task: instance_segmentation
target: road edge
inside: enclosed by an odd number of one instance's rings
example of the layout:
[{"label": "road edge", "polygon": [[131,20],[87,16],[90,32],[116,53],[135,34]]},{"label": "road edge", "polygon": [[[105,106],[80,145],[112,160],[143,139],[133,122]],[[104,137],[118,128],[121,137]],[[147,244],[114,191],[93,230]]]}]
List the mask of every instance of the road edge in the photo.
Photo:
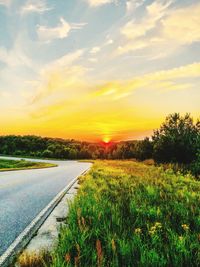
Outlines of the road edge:
[{"label": "road edge", "polygon": [[87,172],[88,172],[91,167],[91,166],[88,168],[70,182],[62,191],[58,193],[48,205],[38,214],[35,218],[23,231],[13,242],[8,248],[0,257],[0,267],[8,267],[13,261],[16,255],[21,252],[30,241],[36,232],[41,226],[54,209],[58,204],[73,185],[77,180],[79,176],[83,175]]}]

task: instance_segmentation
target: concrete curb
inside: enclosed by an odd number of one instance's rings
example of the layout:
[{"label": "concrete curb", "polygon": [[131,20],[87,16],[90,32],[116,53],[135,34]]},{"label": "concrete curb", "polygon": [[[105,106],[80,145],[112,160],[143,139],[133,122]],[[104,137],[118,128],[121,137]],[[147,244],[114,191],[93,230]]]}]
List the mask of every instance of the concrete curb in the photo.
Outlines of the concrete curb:
[{"label": "concrete curb", "polygon": [[80,175],[84,175],[85,173],[89,171],[90,167],[89,168],[79,175],[79,176],[72,180],[72,182],[65,187],[61,192],[57,194],[54,198],[37,216],[23,231],[8,248],[0,257],[0,267],[6,267],[10,265],[13,261],[15,256],[23,250],[25,246],[26,246],[43,223],[53,210],[58,204],[61,201],[64,196],[77,180]]}]

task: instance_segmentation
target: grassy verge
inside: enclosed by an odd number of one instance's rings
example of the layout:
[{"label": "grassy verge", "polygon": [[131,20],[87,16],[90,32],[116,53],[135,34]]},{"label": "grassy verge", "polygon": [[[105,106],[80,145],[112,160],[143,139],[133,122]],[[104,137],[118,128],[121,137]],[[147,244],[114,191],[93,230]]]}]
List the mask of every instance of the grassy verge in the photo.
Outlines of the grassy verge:
[{"label": "grassy verge", "polygon": [[0,159],[0,172],[3,171],[21,170],[26,169],[34,169],[45,168],[58,166],[55,164],[40,162],[34,162],[23,160],[14,160]]},{"label": "grassy verge", "polygon": [[[73,203],[71,203],[66,225],[61,228],[58,245],[51,254],[51,260],[40,262],[41,266],[61,267],[66,266],[111,266],[115,267],[142,266],[200,266],[200,182],[194,180],[190,175],[184,176],[180,174],[175,174],[169,170],[165,171],[159,168],[129,161],[96,161],[88,174],[79,178],[82,185]],[[22,266],[40,266],[39,263],[30,265],[23,262]]]}]

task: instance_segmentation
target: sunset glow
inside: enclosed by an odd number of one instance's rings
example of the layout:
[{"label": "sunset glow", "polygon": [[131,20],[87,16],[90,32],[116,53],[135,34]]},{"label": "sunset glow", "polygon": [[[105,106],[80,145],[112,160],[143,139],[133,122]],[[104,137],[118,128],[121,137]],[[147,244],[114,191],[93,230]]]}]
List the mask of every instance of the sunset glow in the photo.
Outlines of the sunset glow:
[{"label": "sunset glow", "polygon": [[133,0],[83,0],[55,1],[51,0],[29,1],[1,0],[0,5],[0,21],[2,26],[0,44],[0,113],[1,135],[10,134],[31,134],[54,137],[71,138],[80,140],[97,141],[102,140],[106,143],[119,140],[140,139],[151,134],[153,129],[157,128],[167,115],[172,112],[191,113],[194,118],[199,117],[200,107],[200,15],[200,1],[152,0],[141,1]]},{"label": "sunset glow", "polygon": [[110,138],[108,137],[104,137],[103,140],[104,143],[108,144],[110,142]]}]

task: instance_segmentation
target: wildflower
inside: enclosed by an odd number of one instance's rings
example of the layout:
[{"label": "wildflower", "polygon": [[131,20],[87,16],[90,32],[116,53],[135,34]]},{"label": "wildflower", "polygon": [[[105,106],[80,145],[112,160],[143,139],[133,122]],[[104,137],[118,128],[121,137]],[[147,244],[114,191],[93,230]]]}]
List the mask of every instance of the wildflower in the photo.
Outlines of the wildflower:
[{"label": "wildflower", "polygon": [[137,234],[141,234],[141,228],[136,228],[134,232]]},{"label": "wildflower", "polygon": [[156,222],[155,225],[156,229],[161,229],[162,228],[162,224],[160,222]]},{"label": "wildflower", "polygon": [[156,232],[156,227],[154,226],[152,226],[149,231],[150,235],[154,235]]},{"label": "wildflower", "polygon": [[187,231],[189,230],[189,225],[185,224],[183,224],[181,225],[184,230]]},{"label": "wildflower", "polygon": [[71,258],[70,253],[67,253],[65,256],[65,261],[68,263],[70,263]]},{"label": "wildflower", "polygon": [[154,226],[151,227],[149,231],[150,235],[154,235],[157,231],[158,229],[159,231],[162,227],[162,224],[160,222],[156,222],[154,225]]}]

